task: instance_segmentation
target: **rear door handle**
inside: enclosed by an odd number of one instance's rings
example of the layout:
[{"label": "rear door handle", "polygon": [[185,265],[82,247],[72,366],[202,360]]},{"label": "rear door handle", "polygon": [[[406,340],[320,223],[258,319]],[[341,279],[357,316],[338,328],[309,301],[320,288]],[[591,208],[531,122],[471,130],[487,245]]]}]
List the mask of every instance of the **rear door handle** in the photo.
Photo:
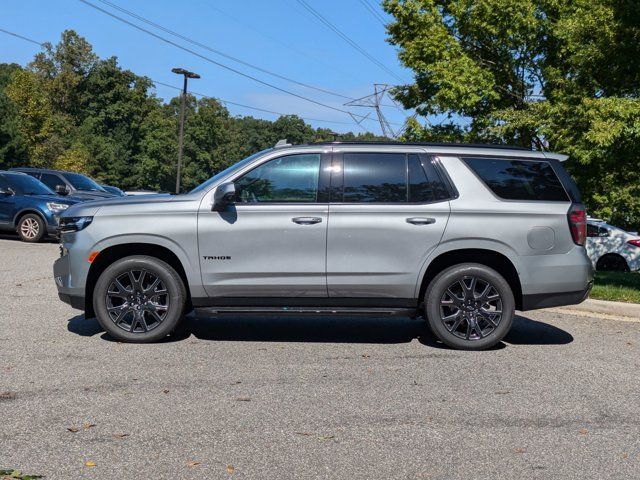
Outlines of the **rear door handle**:
[{"label": "rear door handle", "polygon": [[310,225],[320,223],[323,219],[319,217],[295,217],[291,219],[294,223],[302,225]]},{"label": "rear door handle", "polygon": [[407,223],[413,224],[416,225],[427,225],[435,223],[435,218],[425,217],[412,217],[406,219]]}]

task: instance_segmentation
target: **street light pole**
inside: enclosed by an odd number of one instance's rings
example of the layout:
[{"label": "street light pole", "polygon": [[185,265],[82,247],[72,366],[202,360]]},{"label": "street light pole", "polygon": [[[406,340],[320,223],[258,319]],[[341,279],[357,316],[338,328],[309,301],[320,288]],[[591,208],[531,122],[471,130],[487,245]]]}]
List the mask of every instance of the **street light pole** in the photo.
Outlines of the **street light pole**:
[{"label": "street light pole", "polygon": [[175,191],[177,195],[180,192],[181,176],[181,168],[183,152],[184,132],[185,108],[187,89],[188,78],[199,79],[200,75],[181,68],[174,68],[171,72],[184,76],[183,88],[181,98],[180,116],[179,139],[179,146],[177,167],[176,186]]}]

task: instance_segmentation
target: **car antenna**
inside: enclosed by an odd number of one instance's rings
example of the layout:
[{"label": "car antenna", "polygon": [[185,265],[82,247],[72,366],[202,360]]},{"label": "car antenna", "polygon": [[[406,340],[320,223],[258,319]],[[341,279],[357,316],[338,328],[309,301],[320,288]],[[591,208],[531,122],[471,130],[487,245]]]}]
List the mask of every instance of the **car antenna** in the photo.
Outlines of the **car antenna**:
[{"label": "car antenna", "polygon": [[293,145],[289,143],[288,144],[287,139],[282,139],[278,141],[274,147],[275,149],[280,148],[289,147]]}]

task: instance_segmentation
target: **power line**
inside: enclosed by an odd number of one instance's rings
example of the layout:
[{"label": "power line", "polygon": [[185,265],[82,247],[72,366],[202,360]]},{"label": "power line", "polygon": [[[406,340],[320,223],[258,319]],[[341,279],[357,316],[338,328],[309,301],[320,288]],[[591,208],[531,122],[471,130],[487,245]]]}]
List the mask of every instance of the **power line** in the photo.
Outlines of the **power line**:
[{"label": "power line", "polygon": [[43,47],[44,43],[28,38],[13,32],[0,28],[0,31],[4,33],[15,37],[29,42]]},{"label": "power line", "polygon": [[[283,116],[295,115],[296,114],[285,113],[261,108],[247,105],[208,95],[189,90],[189,93],[204,98],[214,99],[223,103],[258,111]],[[348,125],[352,125],[352,122],[347,122],[330,120],[299,116],[302,120],[321,122],[339,124]],[[177,90],[181,90],[182,88],[172,85],[152,79],[153,83]]]},{"label": "power line", "polygon": [[364,56],[376,65],[388,73],[399,81],[404,82],[402,78],[370,54],[344,33],[333,24],[304,0],[296,0],[302,6],[319,21],[345,41]]},{"label": "power line", "polygon": [[[205,98],[212,98],[224,103],[248,109],[283,116],[294,115],[296,114],[284,113],[244,104],[199,93],[192,91],[189,92],[193,94]],[[7,34],[40,46],[44,46],[44,42],[40,42],[25,36],[0,28],[0,32]],[[298,117],[307,121],[311,121],[347,125],[352,125],[352,122],[347,122],[307,117]],[[161,82],[151,78],[152,83],[178,90],[183,90],[179,87]]]},{"label": "power line", "polygon": [[353,98],[342,94],[323,88],[312,85],[293,79],[258,66],[216,49],[170,29],[148,19],[107,0],[98,0],[98,1],[138,20],[183,40],[189,43],[236,62],[262,72],[275,77],[303,87],[341,98],[350,100]]},{"label": "power line", "polygon": [[346,110],[323,103],[277,86],[246,73],[240,71],[234,68],[219,62],[197,52],[172,41],[131,22],[96,5],[86,0],[78,0],[81,2],[101,12],[157,39],[200,58],[208,62],[256,82],[292,96],[323,107],[346,114],[352,117],[359,117],[363,119],[367,117],[358,114],[354,114]]},{"label": "power line", "polygon": [[360,2],[367,10],[382,26],[386,27],[385,21],[384,20],[372,6],[365,0],[359,0]]}]

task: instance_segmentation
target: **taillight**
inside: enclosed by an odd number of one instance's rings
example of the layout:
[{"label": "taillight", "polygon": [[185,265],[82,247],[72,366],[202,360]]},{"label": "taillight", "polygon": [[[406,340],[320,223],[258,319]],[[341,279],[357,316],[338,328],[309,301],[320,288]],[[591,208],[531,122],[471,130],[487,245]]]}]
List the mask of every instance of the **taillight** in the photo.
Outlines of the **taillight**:
[{"label": "taillight", "polygon": [[627,241],[627,243],[633,246],[638,247],[640,248],[640,239],[635,239]]},{"label": "taillight", "polygon": [[570,229],[574,243],[583,246],[585,245],[587,230],[587,216],[585,208],[583,204],[573,203],[567,215]]}]

